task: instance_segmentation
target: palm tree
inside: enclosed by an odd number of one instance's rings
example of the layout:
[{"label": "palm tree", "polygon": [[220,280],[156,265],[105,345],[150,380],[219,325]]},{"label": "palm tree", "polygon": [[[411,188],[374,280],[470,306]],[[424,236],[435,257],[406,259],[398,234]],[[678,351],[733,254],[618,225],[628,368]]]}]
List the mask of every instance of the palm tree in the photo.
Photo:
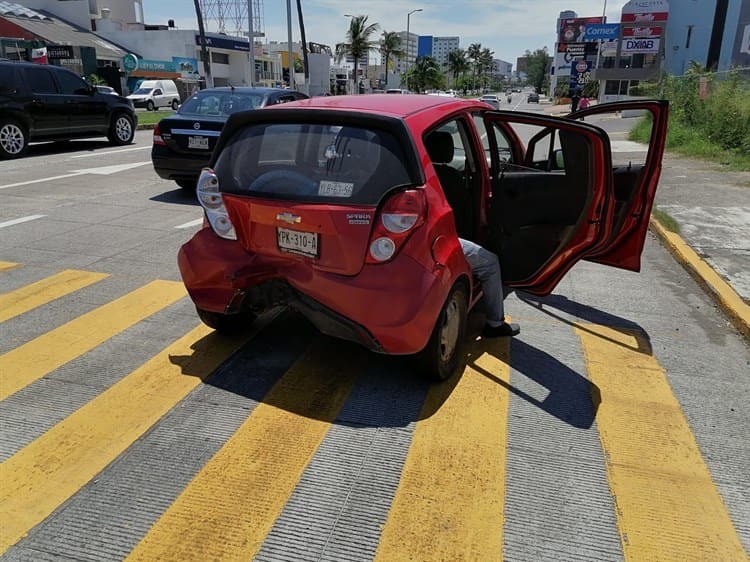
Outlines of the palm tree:
[{"label": "palm tree", "polygon": [[458,78],[458,76],[463,74],[470,68],[466,56],[466,51],[460,48],[448,53],[448,70],[451,74],[453,79],[453,87],[455,88]]},{"label": "palm tree", "polygon": [[488,85],[494,64],[493,58],[494,52],[488,48],[484,48],[480,51],[478,62],[479,62],[480,74],[483,74],[482,83],[485,87]]},{"label": "palm tree", "polygon": [[375,23],[367,25],[368,15],[360,15],[351,17],[349,29],[346,34],[347,43],[337,43],[335,51],[335,56],[338,63],[348,55],[352,56],[354,60],[354,72],[355,92],[359,94],[358,79],[358,64],[361,57],[368,55],[370,50],[378,48],[378,44],[370,39],[379,29],[379,24]]},{"label": "palm tree", "polygon": [[467,53],[468,58],[472,61],[472,89],[475,89],[476,84],[476,77],[478,62],[481,52],[481,43],[474,43],[469,46]]},{"label": "palm tree", "polygon": [[404,51],[400,49],[401,45],[401,39],[397,32],[393,32],[383,31],[379,49],[382,56],[383,56],[385,68],[385,79],[387,83],[387,74],[390,66],[391,57],[401,57],[404,53]]},{"label": "palm tree", "polygon": [[422,92],[428,89],[438,89],[442,87],[444,83],[444,76],[437,61],[433,57],[427,56],[422,57],[418,57],[413,66],[409,72],[409,84],[418,92]]}]

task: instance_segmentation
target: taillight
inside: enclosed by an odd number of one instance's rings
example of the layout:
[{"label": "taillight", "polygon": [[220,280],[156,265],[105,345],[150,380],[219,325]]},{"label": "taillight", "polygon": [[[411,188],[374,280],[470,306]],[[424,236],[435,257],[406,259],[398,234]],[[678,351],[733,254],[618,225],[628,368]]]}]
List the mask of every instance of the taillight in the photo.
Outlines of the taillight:
[{"label": "taillight", "polygon": [[416,229],[424,223],[426,215],[426,199],[422,189],[414,189],[396,193],[387,200],[378,214],[374,230],[370,239],[366,263],[383,263],[392,259]]},{"label": "taillight", "polygon": [[154,127],[153,132],[153,144],[158,145],[167,145],[161,136],[161,134],[160,129],[158,124],[157,123]]},{"label": "taillight", "polygon": [[235,230],[223,201],[219,188],[219,179],[211,168],[204,168],[197,182],[196,193],[198,200],[204,209],[206,216],[211,227],[217,235],[225,239],[236,240],[237,238]]}]

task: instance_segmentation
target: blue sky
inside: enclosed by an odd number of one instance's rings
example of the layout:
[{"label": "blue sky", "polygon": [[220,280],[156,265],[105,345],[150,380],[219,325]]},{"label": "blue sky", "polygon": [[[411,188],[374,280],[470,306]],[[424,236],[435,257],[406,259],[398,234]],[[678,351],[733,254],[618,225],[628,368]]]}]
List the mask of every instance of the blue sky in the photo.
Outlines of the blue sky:
[{"label": "blue sky", "polygon": [[[460,36],[462,49],[473,43],[479,43],[495,52],[494,57],[513,63],[528,50],[532,51],[546,46],[552,54],[555,41],[555,25],[560,12],[566,10],[576,11],[580,17],[600,16],[606,7],[608,21],[618,22],[624,1],[557,0],[308,0],[302,0],[307,41],[333,45],[344,40],[348,22],[344,14],[368,15],[368,23],[379,23],[382,31],[405,31],[407,24],[407,12],[422,7],[422,12],[413,13],[410,18],[410,31],[422,35],[447,36]],[[193,0],[144,0],[145,23],[154,24],[164,23],[173,18],[180,29],[197,29]],[[287,40],[287,0],[263,0],[266,40],[283,42]],[[296,9],[296,0],[291,0],[293,39],[299,40]]]}]

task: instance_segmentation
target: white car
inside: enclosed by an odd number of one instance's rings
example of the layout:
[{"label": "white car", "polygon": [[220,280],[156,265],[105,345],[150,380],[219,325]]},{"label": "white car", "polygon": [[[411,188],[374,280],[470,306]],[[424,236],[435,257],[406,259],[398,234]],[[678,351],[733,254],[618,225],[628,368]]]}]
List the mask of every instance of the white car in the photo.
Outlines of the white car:
[{"label": "white car", "polygon": [[488,104],[495,109],[500,109],[500,102],[498,96],[494,94],[485,94],[478,100]]}]

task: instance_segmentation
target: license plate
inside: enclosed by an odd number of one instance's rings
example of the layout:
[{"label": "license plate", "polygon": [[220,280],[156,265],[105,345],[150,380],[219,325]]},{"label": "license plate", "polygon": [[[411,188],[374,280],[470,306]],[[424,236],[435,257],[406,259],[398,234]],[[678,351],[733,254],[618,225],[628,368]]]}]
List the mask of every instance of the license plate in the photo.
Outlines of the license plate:
[{"label": "license plate", "polygon": [[318,233],[304,232],[281,228],[277,228],[277,243],[280,250],[283,251],[302,255],[315,258],[318,256]]},{"label": "license plate", "polygon": [[209,150],[209,138],[201,136],[189,136],[188,141],[188,148],[194,149],[198,149]]}]

